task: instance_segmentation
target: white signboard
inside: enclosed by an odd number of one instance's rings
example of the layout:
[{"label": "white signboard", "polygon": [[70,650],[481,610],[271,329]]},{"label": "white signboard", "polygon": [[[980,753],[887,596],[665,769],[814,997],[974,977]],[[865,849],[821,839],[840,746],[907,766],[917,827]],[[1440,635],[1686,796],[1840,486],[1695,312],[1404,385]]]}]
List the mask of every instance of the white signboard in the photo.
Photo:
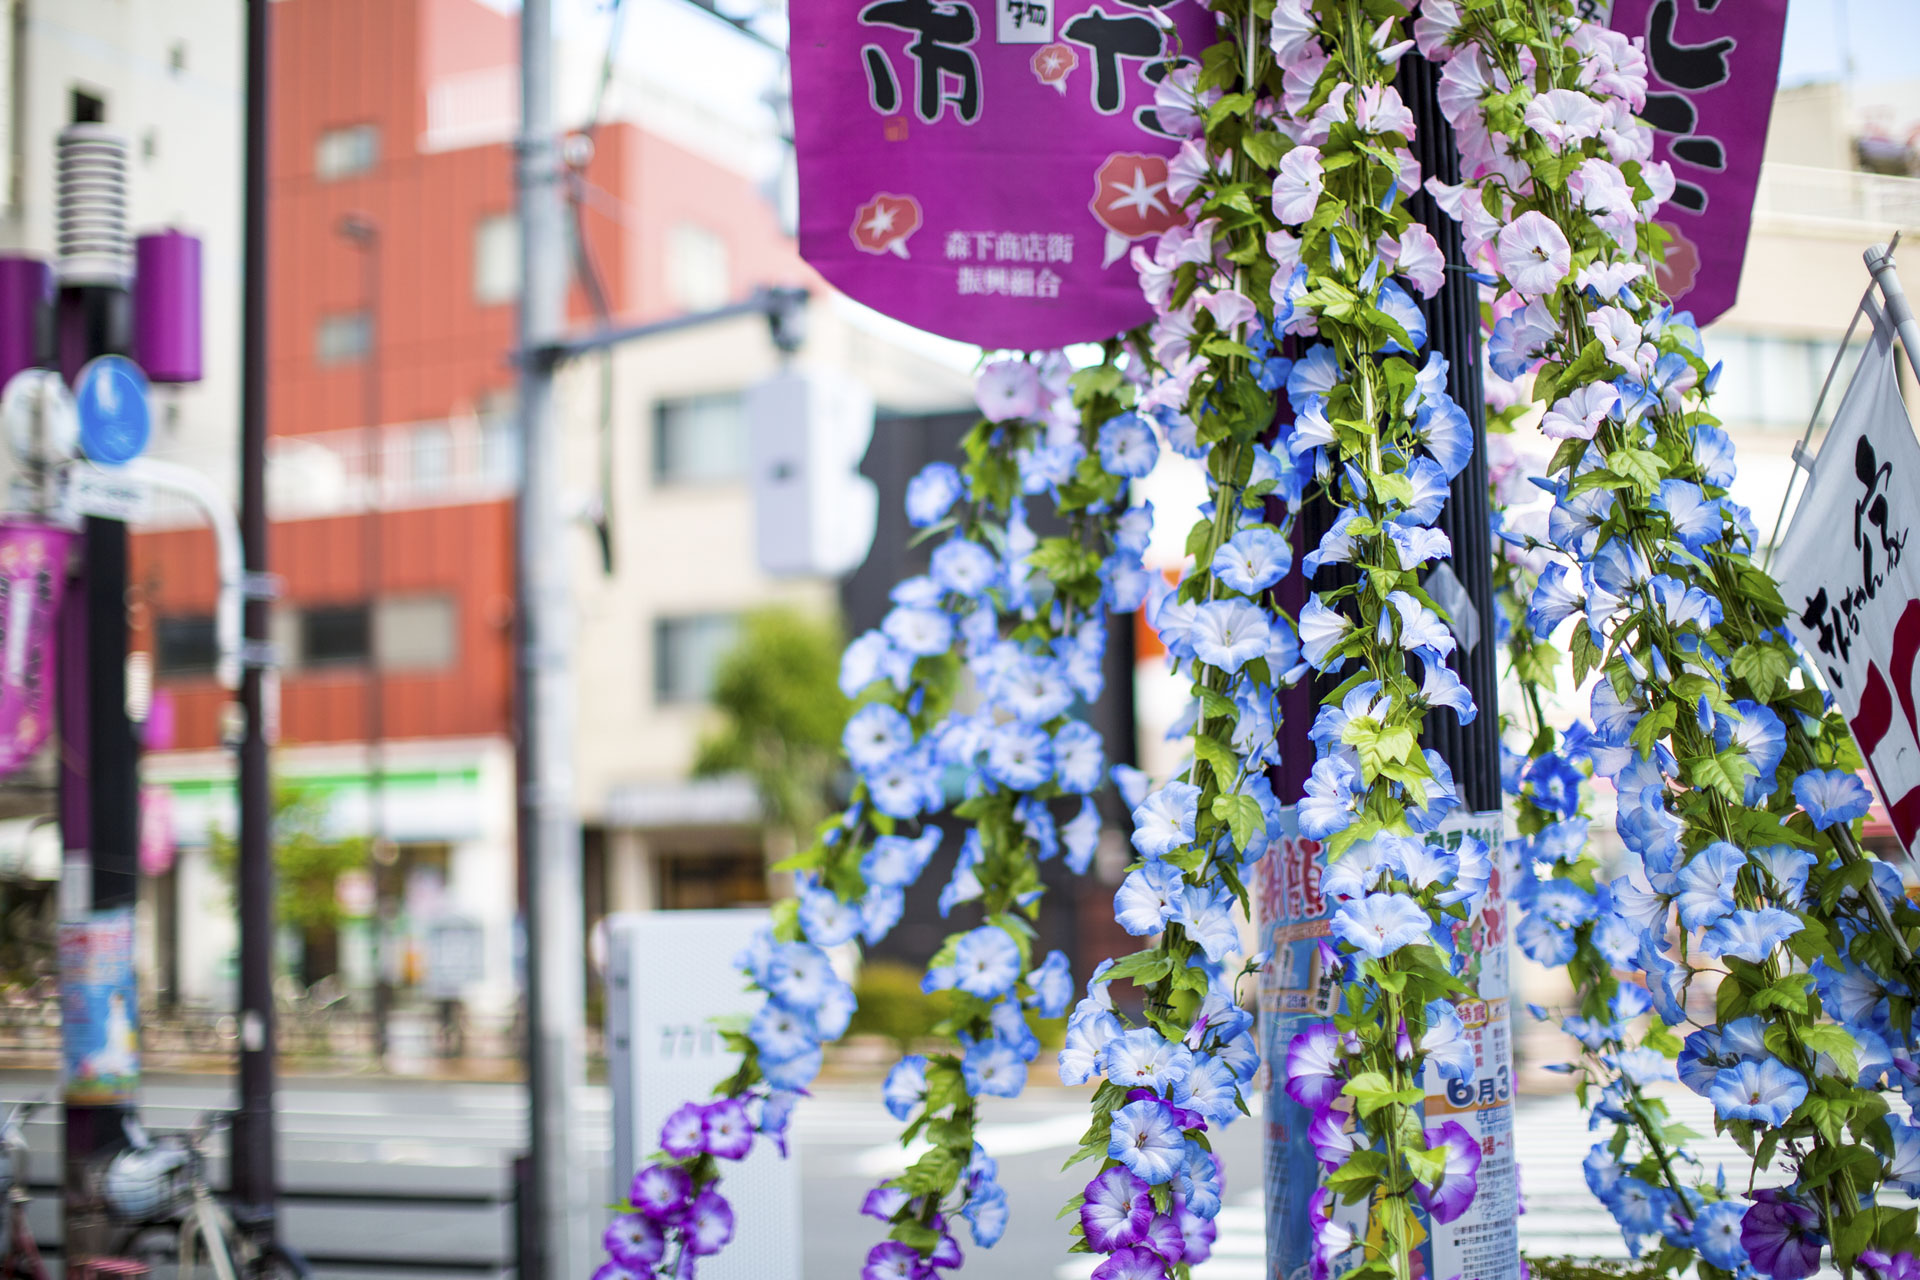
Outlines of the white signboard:
[{"label": "white signboard", "polygon": [[148,519],[152,509],[153,495],[151,486],[143,480],[128,476],[114,474],[89,466],[74,466],[67,471],[68,481],[64,496],[64,513],[69,520],[82,516],[95,516],[130,523],[141,523]]},{"label": "white signboard", "polygon": [[1787,627],[1815,661],[1866,759],[1901,843],[1912,854],[1920,827],[1920,707],[1916,703],[1916,660],[1920,658],[1920,566],[1904,552],[1915,521],[1915,501],[1920,492],[1920,449],[1900,394],[1890,326],[1878,323],[1812,470],[1811,480],[1779,550],[1777,572],[1788,611]]},{"label": "white signboard", "polygon": [[[660,1130],[669,1114],[687,1101],[709,1101],[715,1087],[736,1069],[738,1061],[713,1026],[713,1018],[756,1013],[760,1000],[732,960],[771,919],[765,910],[623,912],[608,917],[607,1045],[609,1081],[613,1096],[613,1190],[623,1196],[637,1167],[659,1148]],[[785,1160],[768,1140],[758,1137],[745,1161],[722,1161],[719,1191],[736,1210],[733,1242],[700,1265],[701,1280],[800,1280],[799,1152],[792,1140]]]}]

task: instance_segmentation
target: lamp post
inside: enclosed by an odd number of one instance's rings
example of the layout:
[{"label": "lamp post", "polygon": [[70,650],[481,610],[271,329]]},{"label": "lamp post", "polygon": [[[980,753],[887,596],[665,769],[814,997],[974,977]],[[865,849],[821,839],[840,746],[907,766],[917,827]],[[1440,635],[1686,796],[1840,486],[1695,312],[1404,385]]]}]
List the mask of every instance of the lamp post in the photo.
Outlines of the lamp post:
[{"label": "lamp post", "polygon": [[378,225],[364,213],[350,212],[340,219],[336,230],[359,251],[362,267],[362,298],[367,342],[363,355],[362,404],[366,497],[362,518],[361,577],[367,612],[367,648],[364,679],[369,845],[375,889],[375,965],[374,1032],[376,1057],[384,1064],[389,1048],[389,1025],[394,993],[390,975],[393,904],[389,874],[396,855],[387,838],[384,808],[384,707],[377,624],[382,554],[384,463],[379,350],[384,335],[379,321],[381,242]]}]

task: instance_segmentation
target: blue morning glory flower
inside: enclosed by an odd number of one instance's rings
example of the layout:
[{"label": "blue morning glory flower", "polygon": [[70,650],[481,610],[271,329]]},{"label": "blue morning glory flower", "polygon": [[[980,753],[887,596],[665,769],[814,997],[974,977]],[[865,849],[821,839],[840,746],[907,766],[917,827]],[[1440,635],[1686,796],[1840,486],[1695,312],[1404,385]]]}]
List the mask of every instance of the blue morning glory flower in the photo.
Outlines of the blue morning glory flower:
[{"label": "blue morning glory flower", "polygon": [[759,1051],[762,1059],[769,1061],[783,1061],[806,1053],[817,1047],[813,1026],[804,1016],[775,1001],[767,1001],[749,1024],[747,1034]]},{"label": "blue morning glory flower", "polygon": [[880,836],[862,859],[861,872],[869,887],[880,886],[903,889],[917,880],[942,839],[941,828],[929,825],[916,837]]},{"label": "blue morning glory flower", "polygon": [[1410,506],[1392,517],[1394,524],[1423,526],[1432,524],[1442,508],[1449,492],[1449,476],[1437,460],[1422,455],[1414,457],[1402,474],[1412,486],[1413,500]]},{"label": "blue morning glory flower", "polygon": [[1133,846],[1147,859],[1157,859],[1192,842],[1195,834],[1200,788],[1189,783],[1172,781],[1147,798],[1131,812],[1135,827],[1132,837]]},{"label": "blue morning glory flower", "polygon": [[927,1083],[926,1073],[927,1059],[922,1055],[915,1054],[903,1057],[890,1072],[883,1087],[883,1100],[887,1110],[897,1120],[906,1122],[914,1109],[926,1097]]},{"label": "blue morning glory flower", "polygon": [[1741,850],[1726,841],[1716,841],[1696,853],[1678,873],[1678,903],[1682,925],[1690,931],[1707,928],[1736,909],[1734,891],[1739,871],[1747,861]]},{"label": "blue morning glory flower", "polygon": [[959,471],[949,463],[937,461],[928,464],[909,482],[905,496],[905,505],[910,523],[916,527],[927,527],[944,518],[952,506],[964,493],[965,483]]},{"label": "blue morning glory flower", "polygon": [[948,615],[935,609],[904,606],[896,606],[883,619],[881,629],[894,644],[904,652],[920,657],[944,655],[952,646],[953,628]]},{"label": "blue morning glory flower", "polygon": [[[1390,279],[1381,285],[1376,304],[1379,311],[1400,325],[1407,333],[1414,351],[1424,348],[1428,337],[1425,318],[1417,303],[1403,288]],[[1397,339],[1387,338],[1380,350],[1381,354],[1412,354]]]},{"label": "blue morning glory flower", "polygon": [[1707,424],[1698,424],[1691,429],[1691,441],[1694,460],[1698,463],[1708,484],[1721,489],[1730,489],[1736,476],[1735,449],[1727,433],[1719,427]]},{"label": "blue morning glory flower", "polygon": [[943,589],[970,599],[980,596],[994,584],[999,574],[1000,564],[995,554],[979,544],[957,537],[937,547],[931,555],[929,576]]},{"label": "blue morning glory flower", "polygon": [[870,886],[860,905],[861,935],[869,945],[880,942],[899,921],[904,909],[904,893],[900,889],[881,886]]},{"label": "blue morning glory flower", "polygon": [[1805,1078],[1775,1058],[1768,1057],[1764,1062],[1745,1061],[1720,1069],[1715,1075],[1708,1092],[1718,1115],[1724,1120],[1747,1120],[1773,1126],[1782,1125],[1808,1094]]},{"label": "blue morning glory flower", "polygon": [[1692,1237],[1692,1245],[1708,1263],[1727,1271],[1739,1271],[1748,1261],[1746,1249],[1741,1242],[1741,1224],[1746,1212],[1746,1206],[1738,1201],[1722,1200],[1708,1205],[1695,1216]]},{"label": "blue morning glory flower", "polygon": [[1291,569],[1292,551],[1289,540],[1276,530],[1264,527],[1254,527],[1242,530],[1219,549],[1210,565],[1211,572],[1230,589],[1248,595],[1254,595],[1276,584]]},{"label": "blue morning glory flower", "polygon": [[1105,1072],[1110,1081],[1126,1089],[1142,1087],[1160,1091],[1184,1074],[1188,1064],[1181,1059],[1188,1052],[1168,1042],[1152,1026],[1131,1029],[1112,1038],[1105,1046]]},{"label": "blue morning glory flower", "polygon": [[1395,548],[1400,567],[1404,569],[1415,569],[1431,560],[1451,558],[1451,541],[1446,533],[1440,530],[1420,525],[1390,523],[1385,531]]},{"label": "blue morning glory flower", "polygon": [[1059,833],[1064,851],[1064,862],[1077,875],[1084,875],[1090,866],[1092,858],[1098,847],[1101,829],[1099,814],[1090,797],[1085,799],[1076,815],[1060,826]]},{"label": "blue morning glory flower", "polygon": [[884,765],[913,746],[914,736],[909,718],[894,707],[874,702],[862,708],[849,718],[842,735],[842,746],[855,769],[864,772]]},{"label": "blue morning glory flower", "polygon": [[1564,817],[1577,813],[1580,801],[1580,789],[1585,778],[1559,753],[1549,752],[1536,759],[1526,772],[1525,781],[1532,786],[1534,802],[1541,807]]},{"label": "blue morning glory flower", "polygon": [[1773,906],[1753,910],[1738,910],[1714,924],[1702,937],[1700,950],[1713,957],[1735,957],[1760,964],[1775,948],[1804,927],[1803,922],[1792,913]]},{"label": "blue morning glory flower", "polygon": [[1178,869],[1155,858],[1130,872],[1115,893],[1114,908],[1116,921],[1132,935],[1143,936],[1158,933],[1174,915],[1185,884]]},{"label": "blue morning glory flower", "polygon": [[1058,1018],[1064,1016],[1073,992],[1073,987],[1068,959],[1063,952],[1055,950],[1049,953],[1042,965],[1029,973],[1026,978],[1033,991],[1030,1002],[1042,1018]]},{"label": "blue morning glory flower", "polygon": [[1462,409],[1450,398],[1441,397],[1426,403],[1416,413],[1414,433],[1450,481],[1456,478],[1465,468],[1471,456],[1473,443],[1473,426]]},{"label": "blue morning glory flower", "polygon": [[1419,1050],[1438,1070],[1443,1078],[1451,1080],[1472,1080],[1477,1070],[1475,1045],[1466,1037],[1464,1025],[1453,1007],[1445,1001],[1432,1001],[1427,1004],[1423,1014],[1427,1026],[1418,1043]]},{"label": "blue morning glory flower", "polygon": [[1059,1072],[1062,1082],[1069,1085],[1083,1085],[1105,1071],[1106,1049],[1123,1033],[1117,1017],[1109,1010],[1089,999],[1081,1001],[1070,1020],[1063,1047],[1058,1056]]},{"label": "blue morning glory flower", "polygon": [[1101,735],[1083,721],[1069,720],[1053,737],[1051,750],[1055,776],[1062,790],[1072,794],[1088,794],[1100,786],[1106,772]]},{"label": "blue morning glory flower", "polygon": [[1189,938],[1201,946],[1209,962],[1219,964],[1240,947],[1239,933],[1233,917],[1233,895],[1217,882],[1214,886],[1187,885],[1173,904],[1172,919],[1183,926]]},{"label": "blue morning glory flower", "polygon": [[1197,660],[1230,674],[1237,671],[1248,662],[1264,657],[1271,643],[1270,626],[1266,612],[1244,598],[1208,601],[1197,607],[1189,638]]},{"label": "blue morning glory flower", "polygon": [[1718,501],[1707,498],[1699,486],[1683,480],[1667,479],[1661,481],[1652,505],[1668,515],[1676,538],[1694,555],[1702,555],[1707,546],[1719,539],[1723,531],[1722,507]]},{"label": "blue morning glory flower", "polygon": [[1237,1080],[1228,1065],[1219,1059],[1197,1054],[1192,1069],[1174,1082],[1171,1097],[1175,1105],[1202,1114],[1212,1125],[1227,1126],[1241,1114],[1237,1102]]},{"label": "blue morning glory flower", "polygon": [[1598,916],[1590,935],[1591,944],[1615,967],[1626,966],[1637,952],[1641,935],[1630,922],[1617,915],[1610,913]]},{"label": "blue morning glory flower", "polygon": [[1330,926],[1334,934],[1371,958],[1382,959],[1406,946],[1432,940],[1431,921],[1426,912],[1412,898],[1396,893],[1384,894],[1374,893],[1344,904],[1334,915]]},{"label": "blue morning glory flower", "polygon": [[856,907],[840,899],[835,893],[816,884],[809,879],[796,885],[799,902],[799,920],[809,941],[823,947],[837,946],[851,939],[860,927],[860,917]]},{"label": "blue morning glory flower", "polygon": [[830,985],[839,985],[824,952],[807,943],[793,942],[777,945],[768,968],[767,989],[794,1010],[809,1011],[819,1008],[826,998]]},{"label": "blue morning glory flower", "polygon": [[1788,845],[1776,845],[1750,851],[1749,862],[1768,877],[1762,883],[1763,891],[1777,898],[1776,905],[1792,908],[1798,906],[1807,884],[1809,873],[1815,861],[1813,853]]},{"label": "blue morning glory flower", "polygon": [[903,820],[915,818],[928,809],[939,807],[943,799],[936,770],[928,751],[920,747],[898,756],[863,776],[876,808],[894,818]]},{"label": "blue morning glory flower", "polygon": [[1137,413],[1129,411],[1111,419],[1100,428],[1097,446],[1103,468],[1111,474],[1131,478],[1143,477],[1150,472],[1157,460],[1159,447],[1149,423]]},{"label": "blue morning glory flower", "polygon": [[1736,746],[1754,766],[1756,772],[1746,780],[1744,798],[1747,805],[1758,805],[1777,788],[1776,771],[1785,753],[1786,739],[1785,727],[1778,715],[1768,708],[1750,700],[1739,700],[1732,705],[1732,715],[1717,715],[1714,729],[1716,746],[1721,752]]},{"label": "blue morning glory flower", "polygon": [[1527,628],[1537,636],[1547,637],[1563,621],[1584,608],[1585,592],[1578,574],[1564,564],[1552,563],[1542,571],[1530,598],[1526,620]]},{"label": "blue morning glory flower", "polygon": [[1150,1185],[1169,1183],[1186,1163],[1186,1140],[1167,1105],[1155,1099],[1141,1099],[1127,1104],[1113,1114],[1108,1156],[1120,1161],[1132,1173]]},{"label": "blue morning glory flower", "polygon": [[993,925],[983,925],[962,936],[956,947],[953,963],[956,971],[956,987],[983,1000],[994,1000],[1010,991],[1020,975],[1020,953],[1017,943],[1003,930]]},{"label": "blue morning glory flower", "polygon": [[1910,1195],[1920,1194],[1920,1126],[1902,1122],[1890,1115],[1883,1118],[1890,1132],[1892,1151],[1886,1158],[1886,1175],[1888,1184],[1906,1192]]},{"label": "blue morning glory flower", "polygon": [[791,1091],[804,1091],[818,1075],[822,1065],[823,1055],[820,1048],[816,1047],[810,1051],[778,1062],[763,1060],[760,1065],[762,1074],[770,1086],[776,1089]]},{"label": "blue morning glory flower", "polygon": [[1018,1097],[1026,1084],[1027,1065],[1012,1045],[998,1038],[991,1038],[970,1045],[963,1056],[962,1069],[965,1086],[970,1096]]},{"label": "blue morning glory flower", "polygon": [[1340,384],[1340,371],[1333,348],[1325,343],[1316,343],[1295,363],[1287,378],[1286,387],[1288,396],[1297,409],[1309,395],[1325,396]]},{"label": "blue morning glory flower", "polygon": [[1012,720],[995,727],[989,734],[986,771],[995,781],[1015,791],[1033,791],[1047,781],[1054,769],[1051,741],[1045,731],[1035,725]]},{"label": "blue morning glory flower", "polygon": [[968,1222],[975,1244],[982,1248],[992,1248],[1004,1234],[1010,1216],[1006,1192],[996,1183],[989,1183],[970,1193],[960,1213]]},{"label": "blue morning glory flower", "polygon": [[1351,751],[1342,751],[1323,757],[1315,763],[1305,784],[1305,794],[1297,807],[1297,817],[1302,835],[1310,839],[1324,840],[1349,826],[1358,810],[1360,773]]},{"label": "blue morning glory flower", "polygon": [[1813,769],[1800,774],[1792,785],[1793,794],[1805,810],[1816,829],[1823,830],[1842,823],[1847,823],[1866,814],[1872,803],[1871,794],[1857,775],[1846,771]]},{"label": "blue morning glory flower", "polygon": [[1477,715],[1477,708],[1470,693],[1452,670],[1441,661],[1423,660],[1424,674],[1419,696],[1430,707],[1446,707],[1454,710],[1461,725],[1471,724]]}]

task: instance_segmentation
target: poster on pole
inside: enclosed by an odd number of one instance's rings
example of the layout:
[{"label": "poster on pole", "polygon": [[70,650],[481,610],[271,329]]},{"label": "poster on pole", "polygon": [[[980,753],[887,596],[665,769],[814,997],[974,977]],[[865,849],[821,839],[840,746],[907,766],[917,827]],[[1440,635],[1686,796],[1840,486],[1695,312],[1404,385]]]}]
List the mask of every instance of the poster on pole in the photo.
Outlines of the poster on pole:
[{"label": "poster on pole", "polygon": [[63,529],[23,520],[0,520],[0,777],[20,770],[44,743],[54,720],[55,665],[59,647],[55,640],[55,628],[67,578],[66,567],[73,534]]},{"label": "poster on pole", "polygon": [[1180,137],[1158,117],[1155,86],[1213,42],[1214,18],[1200,0],[1171,0],[1158,8],[1173,27],[1164,31],[1146,5],[1120,0],[810,0],[790,7],[800,250],[825,278],[856,300],[923,330],[992,348],[1040,349],[1107,338],[1153,318],[1127,253],[1187,219],[1167,188]]},{"label": "poster on pole", "polygon": [[66,1102],[85,1104],[129,1103],[137,1090],[140,1071],[137,991],[134,964],[134,915],[131,907],[92,913],[89,917],[60,924],[58,938],[62,1021],[63,1089]]},{"label": "poster on pole", "polygon": [[1657,220],[1673,237],[1658,280],[1671,299],[1705,326],[1732,306],[1737,296],[1781,59],[1788,0],[1745,0],[1721,4],[1708,0],[1576,0],[1576,12],[1640,42],[1647,59],[1648,96],[1640,115],[1655,131],[1654,158],[1672,166],[1676,188]]},{"label": "poster on pole", "polygon": [[1788,611],[1787,628],[1814,661],[1852,731],[1903,847],[1914,854],[1920,829],[1920,706],[1916,702],[1916,666],[1920,664],[1920,568],[1904,553],[1915,522],[1915,499],[1920,490],[1920,447],[1901,397],[1891,329],[1876,315],[1873,336],[1858,365],[1812,469],[1811,478],[1776,555],[1775,570]]},{"label": "poster on pole", "polygon": [[[1429,1072],[1423,1113],[1428,1127],[1457,1120],[1479,1141],[1483,1153],[1473,1205],[1451,1223],[1438,1225],[1422,1214],[1420,1251],[1427,1276],[1475,1280],[1518,1280],[1517,1177],[1514,1143],[1508,904],[1510,871],[1504,851],[1503,813],[1453,814],[1427,838],[1454,848],[1469,835],[1486,843],[1495,861],[1487,892],[1471,916],[1454,924],[1453,943],[1458,954],[1471,957],[1462,978],[1476,993],[1456,1006],[1476,1055],[1475,1078],[1451,1082]],[[1290,1040],[1310,1023],[1330,1018],[1340,1004],[1337,977],[1323,965],[1319,946],[1331,937],[1331,904],[1321,895],[1322,849],[1320,842],[1296,834],[1289,808],[1287,834],[1271,843],[1256,872],[1258,933],[1271,958],[1260,974],[1259,1005],[1263,1060],[1269,1064],[1265,1117],[1268,1273],[1272,1280],[1309,1280],[1313,1236],[1306,1228],[1307,1201],[1319,1183],[1320,1170],[1308,1132],[1311,1114],[1286,1095],[1283,1069]],[[1335,1206],[1334,1217],[1364,1234],[1366,1204]]]}]

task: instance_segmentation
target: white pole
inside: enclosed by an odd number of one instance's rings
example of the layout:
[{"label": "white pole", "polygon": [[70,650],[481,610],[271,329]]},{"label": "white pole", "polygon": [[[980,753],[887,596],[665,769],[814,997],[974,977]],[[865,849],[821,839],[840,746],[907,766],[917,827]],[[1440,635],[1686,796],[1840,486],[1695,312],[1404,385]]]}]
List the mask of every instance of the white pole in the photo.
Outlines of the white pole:
[{"label": "white pole", "polygon": [[1920,377],[1920,324],[1905,294],[1895,268],[1891,250],[1887,245],[1875,244],[1864,253],[1866,265],[1880,290],[1888,316],[1893,322],[1916,375]]},{"label": "white pole", "polygon": [[524,0],[521,17],[522,123],[517,172],[521,234],[522,294],[519,312],[521,461],[517,539],[520,706],[520,842],[524,861],[530,1148],[538,1256],[536,1280],[582,1280],[590,1273],[584,1163],[576,1157],[575,1096],[583,1082],[584,957],[581,848],[572,790],[571,606],[565,521],[560,502],[559,448],[552,407],[553,359],[542,349],[562,336],[567,277],[564,217],[552,103],[552,32],[549,0]]}]

